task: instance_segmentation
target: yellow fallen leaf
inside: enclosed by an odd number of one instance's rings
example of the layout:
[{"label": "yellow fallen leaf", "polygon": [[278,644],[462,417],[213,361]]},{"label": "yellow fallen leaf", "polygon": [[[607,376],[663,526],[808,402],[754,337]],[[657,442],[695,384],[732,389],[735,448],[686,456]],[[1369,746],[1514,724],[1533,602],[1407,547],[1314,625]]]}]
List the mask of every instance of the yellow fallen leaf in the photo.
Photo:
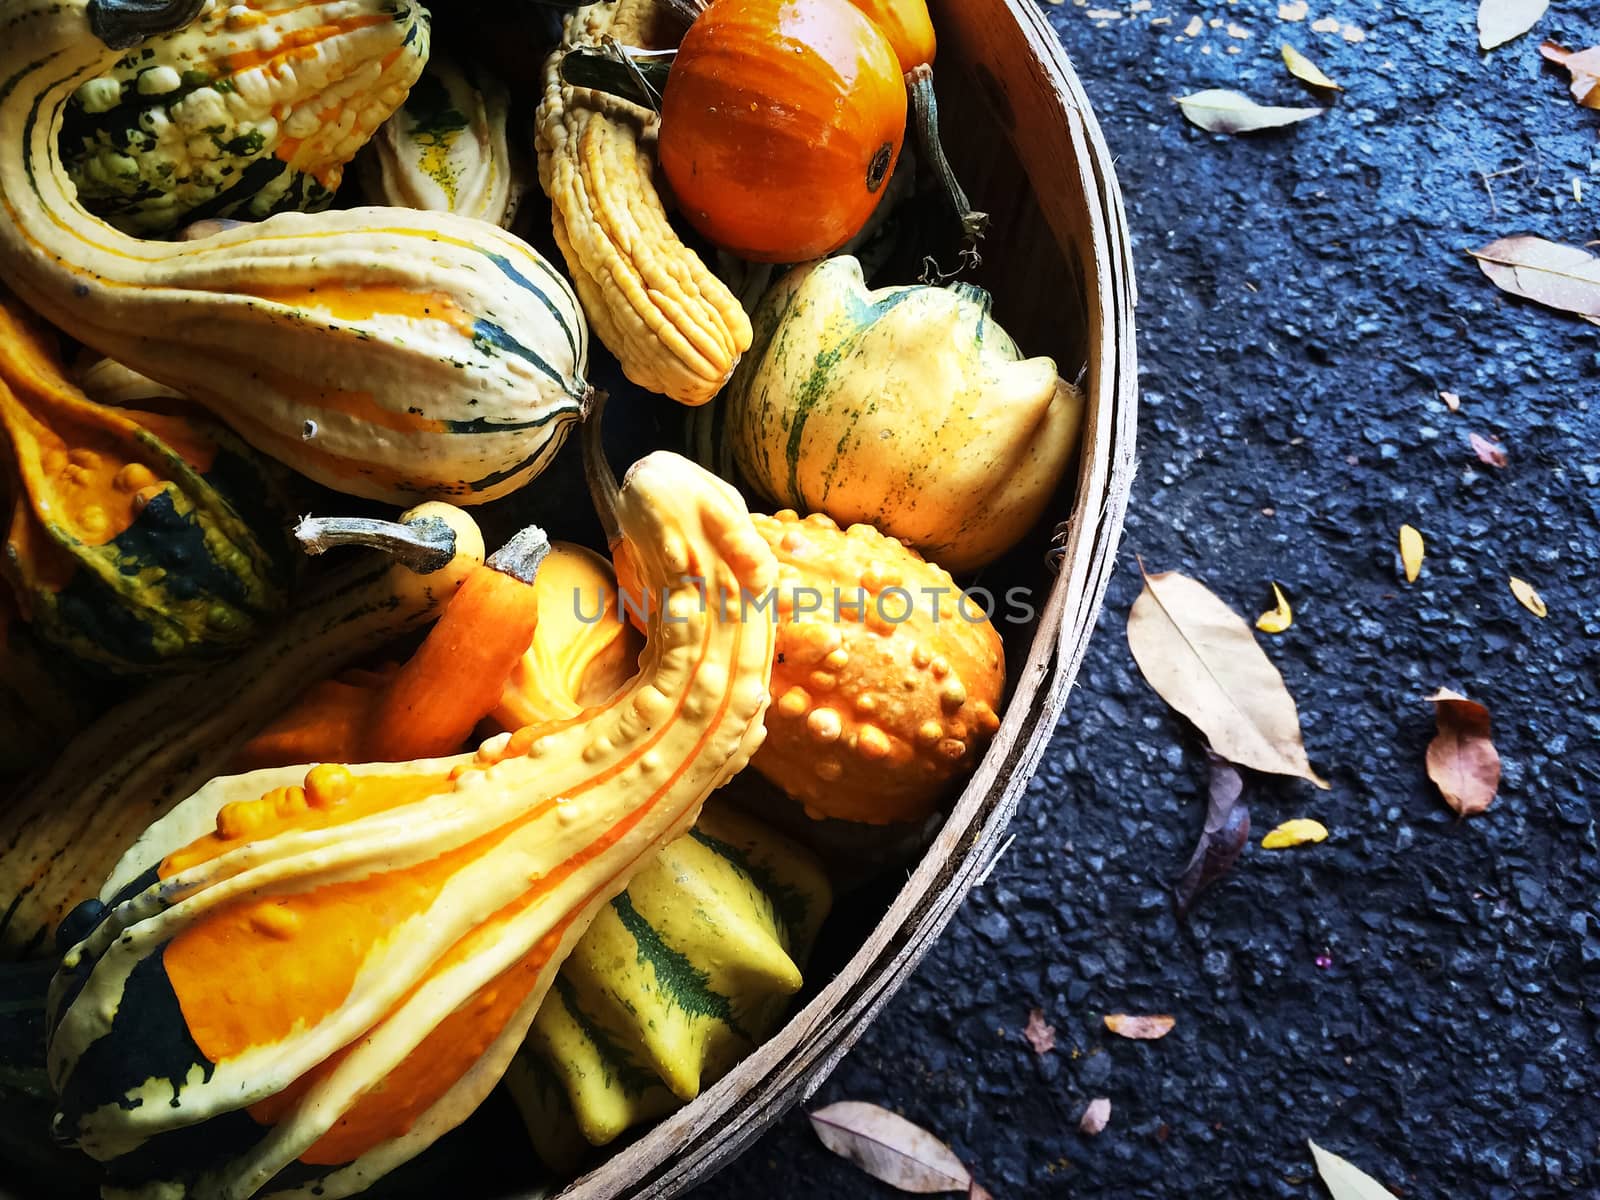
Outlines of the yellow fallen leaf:
[{"label": "yellow fallen leaf", "polygon": [[1547,606],[1535,589],[1525,581],[1516,577],[1509,577],[1510,590],[1521,605],[1537,617],[1544,619],[1548,613]]},{"label": "yellow fallen leaf", "polygon": [[1265,106],[1240,93],[1224,89],[1208,89],[1186,96],[1175,98],[1183,113],[1192,123],[1209,132],[1227,134],[1247,133],[1294,124],[1323,114],[1327,110],[1319,107],[1299,107]]},{"label": "yellow fallen leaf", "polygon": [[1286,43],[1281,46],[1282,57],[1289,72],[1295,77],[1316,87],[1335,90],[1343,90],[1341,86],[1329,78],[1320,68],[1298,49]]},{"label": "yellow fallen leaf", "polygon": [[1143,1015],[1111,1014],[1104,1017],[1104,1022],[1107,1029],[1120,1036],[1134,1040],[1157,1040],[1166,1036],[1175,1027],[1175,1018],[1169,1015]]},{"label": "yellow fallen leaf", "polygon": [[1419,577],[1425,553],[1424,541],[1419,531],[1409,524],[1403,524],[1399,531],[1399,546],[1406,577],[1408,581],[1413,582]]},{"label": "yellow fallen leaf", "polygon": [[1292,626],[1293,614],[1290,604],[1275,581],[1272,585],[1276,601],[1276,607],[1272,610],[1263,613],[1257,618],[1256,627],[1261,631],[1273,634],[1282,633]]},{"label": "yellow fallen leaf", "polygon": [[1438,395],[1451,413],[1459,411],[1461,404],[1461,400],[1458,394],[1448,391],[1440,391]]},{"label": "yellow fallen leaf", "polygon": [[1306,844],[1323,842],[1329,835],[1328,830],[1317,820],[1302,818],[1288,821],[1271,830],[1263,839],[1262,848],[1270,850],[1282,849]]}]

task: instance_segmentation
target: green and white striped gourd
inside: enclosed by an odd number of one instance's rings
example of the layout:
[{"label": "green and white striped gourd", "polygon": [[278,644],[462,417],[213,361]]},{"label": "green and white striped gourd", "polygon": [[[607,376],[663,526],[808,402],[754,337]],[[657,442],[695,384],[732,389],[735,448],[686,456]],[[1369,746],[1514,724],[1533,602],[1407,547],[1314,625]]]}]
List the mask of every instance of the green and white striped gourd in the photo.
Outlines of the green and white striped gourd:
[{"label": "green and white striped gourd", "polygon": [[161,235],[192,221],[215,217],[260,219],[277,212],[326,208],[339,186],[343,168],[403,100],[429,56],[429,17],[421,5],[395,5],[388,0],[256,0],[249,4],[212,3],[187,27],[150,38],[77,87],[67,103],[60,139],[62,161],[86,208],[127,233]]},{"label": "green and white striped gourd", "polygon": [[707,806],[693,830],[665,847],[600,914],[568,959],[505,1079],[538,1153],[554,1169],[576,1168],[587,1147],[606,1145],[632,1126],[669,1113],[693,1098],[775,1030],[789,1000],[802,984],[801,972],[832,899],[827,876],[812,854],[724,804]]},{"label": "green and white striped gourd", "polygon": [[[83,210],[56,149],[64,111],[83,83],[104,75],[138,37],[182,27],[205,7],[205,0],[22,0],[8,8],[0,53],[0,277],[36,310],[90,346],[210,408],[254,446],[320,482],[344,492],[401,504],[432,498],[473,505],[510,493],[542,470],[587,408],[588,333],[572,289],[532,247],[492,225],[449,214],[370,208],[313,214],[287,213],[190,242],[142,242],[113,229]],[[392,0],[396,21],[417,8],[406,0]]]},{"label": "green and white striped gourd", "polygon": [[370,201],[408,208],[457,213],[511,228],[523,188],[516,171],[507,134],[510,99],[505,85],[477,68],[466,68],[436,52],[402,106],[378,131],[359,163],[363,190]]}]

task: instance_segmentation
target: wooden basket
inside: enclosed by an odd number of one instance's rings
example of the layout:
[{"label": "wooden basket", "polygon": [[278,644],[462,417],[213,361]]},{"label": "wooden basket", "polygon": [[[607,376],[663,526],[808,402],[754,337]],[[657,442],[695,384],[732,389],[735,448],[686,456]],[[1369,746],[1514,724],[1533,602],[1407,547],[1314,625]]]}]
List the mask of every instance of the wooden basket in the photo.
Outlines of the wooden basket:
[{"label": "wooden basket", "polygon": [[929,0],[941,41],[936,71],[949,151],[975,204],[993,215],[980,281],[995,294],[997,318],[1029,353],[1053,353],[1068,379],[1081,367],[1087,407],[1081,468],[1072,490],[1062,495],[1048,595],[1031,646],[1011,671],[1015,683],[1004,721],[979,769],[898,897],[845,967],[771,1038],[721,1081],[559,1194],[562,1200],[660,1200],[679,1195],[740,1153],[789,1108],[811,1096],[919,962],[999,852],[1006,826],[1055,729],[1093,629],[1113,565],[1132,475],[1137,394],[1131,247],[1112,157],[1073,69],[1033,0]]}]

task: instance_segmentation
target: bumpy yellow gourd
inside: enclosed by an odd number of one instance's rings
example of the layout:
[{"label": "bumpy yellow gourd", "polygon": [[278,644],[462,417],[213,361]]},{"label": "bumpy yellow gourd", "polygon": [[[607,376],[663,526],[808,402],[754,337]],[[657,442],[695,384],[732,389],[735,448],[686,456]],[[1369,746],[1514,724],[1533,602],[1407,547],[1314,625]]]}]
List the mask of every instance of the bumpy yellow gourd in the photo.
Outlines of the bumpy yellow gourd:
[{"label": "bumpy yellow gourd", "polygon": [[146,832],[106,883],[99,922],[67,954],[52,989],[48,1067],[61,1104],[56,1130],[102,1160],[127,1196],[166,1197],[201,1185],[215,1194],[349,1195],[415,1154],[466,1117],[498,1081],[566,957],[597,914],[643,864],[692,824],[706,796],[744,766],[761,737],[773,645],[772,625],[718,599],[771,588],[777,567],[736,491],[682,458],[657,452],[635,464],[614,503],[640,578],[660,599],[634,684],[582,718],[493,738],[473,754],[426,762],[274,769],[214,781]]},{"label": "bumpy yellow gourd", "polygon": [[801,979],[815,936],[831,905],[831,890],[821,866],[811,854],[737,811],[712,802],[689,833],[668,845],[597,918],[560,973],[506,1079],[539,1155],[555,1168],[572,1169],[588,1145],[605,1145],[635,1124],[666,1114],[699,1094],[774,1030]]},{"label": "bumpy yellow gourd", "polygon": [[546,63],[543,97],[535,123],[541,185],[552,202],[555,235],[589,318],[632,382],[688,405],[703,405],[722,389],[751,340],[751,324],[739,301],[672,229],[654,182],[653,146],[659,123],[656,114],[613,96],[562,84],[561,60],[574,47],[598,47],[607,39],[638,47],[669,46],[671,20],[658,0],[619,0],[583,6],[565,19],[563,41]]},{"label": "bumpy yellow gourd", "polygon": [[[146,4],[128,0],[65,0],[8,6],[0,46],[0,276],[34,309],[90,346],[209,408],[253,445],[322,483],[353,494],[404,504],[429,497],[478,504],[508,493],[541,471],[588,407],[587,334],[575,294],[553,268],[526,244],[494,226],[451,214],[371,207],[311,215],[290,213],[186,242],[144,242],[117,232],[82,209],[60,162],[56,137],[64,108],[82,83],[101,76],[122,54],[141,34],[180,27],[204,6],[199,0]],[[295,48],[281,44],[274,52],[278,70],[292,70]],[[390,5],[395,20],[414,12],[415,4]]]},{"label": "bumpy yellow gourd", "polygon": [[968,285],[897,287],[868,292],[857,260],[844,256],[797,268],[773,286],[756,311],[756,342],[727,391],[728,427],[739,467],[766,495],[801,511],[823,511],[843,524],[866,523],[906,542],[954,573],[969,572],[993,560],[1017,542],[1043,513],[1075,450],[1082,421],[1083,399],[1048,358],[1023,359],[1015,343],[989,316],[989,294]]},{"label": "bumpy yellow gourd", "polygon": [[399,110],[380,128],[360,162],[362,188],[370,201],[403,207],[457,213],[510,228],[522,193],[506,131],[511,99],[504,85],[481,70],[467,68],[435,52]]},{"label": "bumpy yellow gourd", "polygon": [[997,728],[1005,680],[1004,646],[984,609],[985,597],[964,595],[946,571],[867,525],[842,530],[826,515],[786,512],[752,518],[779,561],[777,661],[774,666],[767,738],[751,765],[804,806],[810,815],[873,824],[921,819],[933,811],[953,782],[970,774]]}]

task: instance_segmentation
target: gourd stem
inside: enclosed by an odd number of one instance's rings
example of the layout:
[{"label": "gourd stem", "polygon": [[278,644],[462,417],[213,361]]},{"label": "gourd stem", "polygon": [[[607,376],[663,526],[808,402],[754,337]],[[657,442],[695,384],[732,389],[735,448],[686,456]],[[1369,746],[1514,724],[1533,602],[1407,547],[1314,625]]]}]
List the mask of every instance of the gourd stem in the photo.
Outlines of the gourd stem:
[{"label": "gourd stem", "polygon": [[596,390],[593,410],[583,426],[582,443],[584,470],[594,506],[603,528],[608,546],[616,546],[622,538],[617,508],[620,487],[604,452],[602,433],[602,421],[607,395],[603,390]]},{"label": "gourd stem", "polygon": [[[923,63],[914,68],[906,76],[919,152],[924,161],[932,168],[954,209],[962,231],[960,262],[956,272],[942,273],[931,258],[925,260],[925,282],[935,283],[951,277],[962,269],[975,268],[982,263],[977,248],[989,225],[989,214],[973,209],[944,151],[940,137],[938,107],[931,64]],[[928,274],[939,275],[938,279],[927,278]]]},{"label": "gourd stem", "polygon": [[319,555],[336,547],[353,545],[381,550],[417,574],[430,574],[448,565],[456,554],[456,534],[448,523],[437,517],[428,516],[401,523],[364,518],[303,518],[293,531],[296,539],[307,555]]},{"label": "gourd stem", "polygon": [[551,550],[549,539],[545,532],[537,526],[528,526],[517,533],[498,550],[487,558],[485,566],[530,585],[534,582],[539,568]]},{"label": "gourd stem", "polygon": [[660,111],[663,90],[666,86],[674,52],[657,52],[641,51],[609,40],[604,49],[580,48],[568,52],[561,61],[562,82],[569,86],[586,88],[608,94],[656,112]]},{"label": "gourd stem", "polygon": [[94,36],[110,49],[119,50],[130,48],[149,37],[181,30],[195,20],[205,6],[205,0],[90,0],[88,7],[89,25]]},{"label": "gourd stem", "polygon": [[710,7],[710,0],[660,0],[661,7],[673,15],[686,27],[693,24]]}]

